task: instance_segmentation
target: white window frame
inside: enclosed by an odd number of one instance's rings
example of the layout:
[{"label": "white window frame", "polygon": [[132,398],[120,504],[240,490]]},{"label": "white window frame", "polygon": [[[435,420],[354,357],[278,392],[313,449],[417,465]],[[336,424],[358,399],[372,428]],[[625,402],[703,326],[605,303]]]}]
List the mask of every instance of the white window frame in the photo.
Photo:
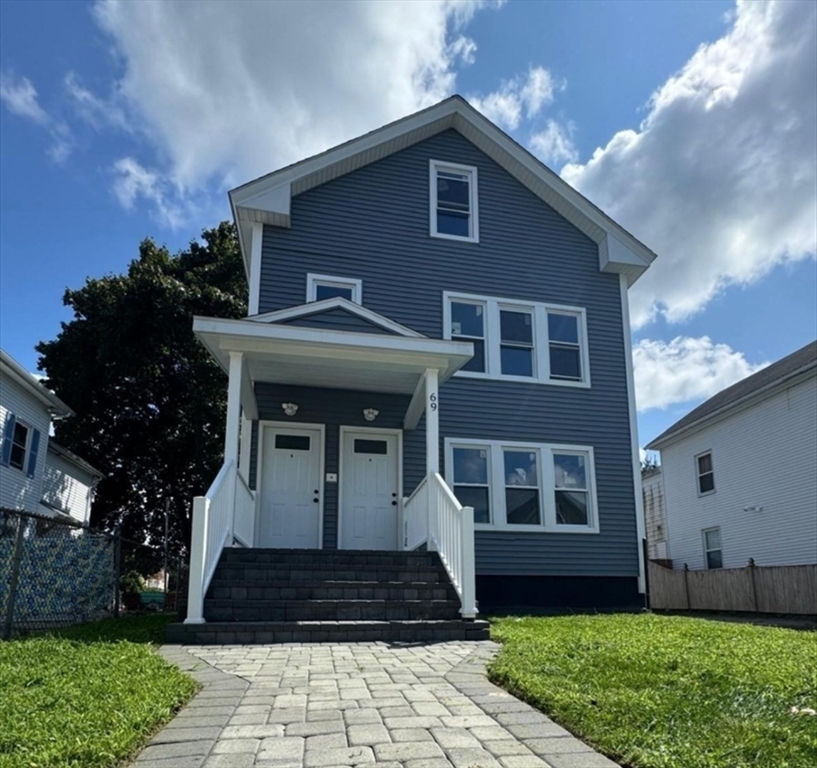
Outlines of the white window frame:
[{"label": "white window frame", "polygon": [[[704,556],[704,565],[706,570],[721,570],[724,568],[723,563],[723,545],[722,534],[720,526],[712,526],[701,530],[701,532]],[[708,556],[710,552],[714,552],[718,550],[721,554],[721,564],[720,568],[710,568]],[[706,534],[713,531],[718,531],[719,539],[719,548],[709,548],[707,542],[707,538]]]},{"label": "white window frame", "polygon": [[[8,467],[26,474],[27,467],[31,448],[31,443],[33,432],[32,426],[26,421],[16,418],[15,423],[14,430],[12,430]],[[18,426],[26,428],[26,434],[23,457],[22,466],[18,467],[11,463],[11,459],[14,448],[14,432]]]},{"label": "white window frame", "polygon": [[[477,303],[484,305],[484,326],[485,372],[459,370],[454,376],[461,377],[523,382],[587,389],[591,386],[586,309],[581,307],[540,302],[532,302],[456,292],[443,291],[443,319],[444,339],[451,340],[453,336],[451,306],[452,302]],[[529,377],[501,373],[501,343],[500,310],[506,310],[531,312],[533,317],[533,376]],[[548,313],[574,316],[578,320],[582,380],[550,378],[550,342],[548,328]]]},{"label": "white window frame", "polygon": [[[444,441],[445,457],[445,479],[450,488],[454,487],[453,448],[476,448],[488,450],[489,482],[489,494],[491,523],[475,523],[475,530],[497,530],[515,532],[573,534],[600,534],[594,452],[593,446],[589,446],[513,441],[481,440],[470,438],[446,437]],[[503,451],[507,450],[536,452],[539,471],[540,525],[519,525],[507,523],[506,512],[504,461]],[[588,500],[588,525],[560,525],[556,521],[554,453],[585,455],[587,460]]]},{"label": "white window frame", "polygon": [[352,302],[358,304],[362,304],[362,280],[351,278],[326,275],[321,274],[307,273],[307,290],[306,299],[307,303],[316,301],[317,286],[325,286],[345,288],[350,288],[352,291]]},{"label": "white window frame", "polygon": [[[696,490],[699,497],[709,496],[715,493],[717,488],[714,477],[714,463],[711,449],[695,455],[694,460],[696,483]],[[701,491],[701,486],[700,482],[702,477],[709,474],[712,475],[713,488],[708,491]],[[712,468],[710,472],[702,473],[700,471],[700,467],[699,460],[707,455],[710,457],[710,461]]]},{"label": "white window frame", "polygon": [[478,441],[471,443],[464,441],[452,441],[450,449],[446,440],[446,476],[449,487],[453,490],[456,485],[467,487],[486,487],[481,484],[463,483],[454,482],[454,475],[453,452],[454,448],[478,450],[486,450],[487,479],[488,503],[489,523],[474,523],[478,527],[493,528],[496,519],[492,494],[494,468],[493,467],[493,453],[485,444]]},{"label": "white window frame", "polygon": [[[447,162],[431,159],[429,163],[429,203],[430,237],[454,240],[454,241],[479,243],[478,191],[478,184],[477,167]],[[467,237],[437,232],[437,174],[439,170],[449,170],[456,173],[468,174],[469,178],[469,233]]]}]

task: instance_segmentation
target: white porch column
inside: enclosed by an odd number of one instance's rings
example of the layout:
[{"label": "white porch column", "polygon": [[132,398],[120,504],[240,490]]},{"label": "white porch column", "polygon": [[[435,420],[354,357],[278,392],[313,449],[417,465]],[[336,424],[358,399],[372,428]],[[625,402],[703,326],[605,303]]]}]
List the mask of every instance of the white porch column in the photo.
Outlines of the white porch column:
[{"label": "white porch column", "polygon": [[241,396],[243,365],[243,353],[230,351],[228,396],[226,420],[224,459],[226,463],[232,460],[235,464],[238,460],[239,442],[239,427],[241,412]]},{"label": "white porch column", "polygon": [[426,474],[438,473],[440,468],[439,463],[439,412],[438,369],[427,369],[424,376],[425,380],[426,408]]}]

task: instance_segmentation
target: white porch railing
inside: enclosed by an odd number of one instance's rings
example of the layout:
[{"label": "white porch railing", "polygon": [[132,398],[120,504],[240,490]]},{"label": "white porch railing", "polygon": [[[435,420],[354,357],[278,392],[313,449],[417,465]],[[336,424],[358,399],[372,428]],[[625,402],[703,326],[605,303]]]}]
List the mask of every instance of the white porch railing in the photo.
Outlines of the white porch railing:
[{"label": "white porch railing", "polygon": [[474,524],[472,507],[462,507],[442,477],[437,472],[427,475],[403,505],[404,550],[413,550],[425,542],[428,549],[437,551],[461,602],[460,612],[463,618],[474,618],[477,613],[475,594]]},{"label": "white porch railing", "polygon": [[240,516],[243,523],[247,502],[246,492],[252,493],[240,480],[234,461],[230,460],[223,465],[204,497],[194,497],[193,507],[190,566],[187,617],[184,623],[204,623],[203,612],[203,600],[224,547],[232,545],[236,518]]},{"label": "white porch railing", "polygon": [[402,514],[403,549],[410,552],[428,541],[428,476],[421,481],[410,497],[403,499]]},{"label": "white porch railing", "polygon": [[254,539],[255,519],[255,494],[249,487],[241,472],[237,470],[236,475],[234,537],[245,547],[252,547]]}]

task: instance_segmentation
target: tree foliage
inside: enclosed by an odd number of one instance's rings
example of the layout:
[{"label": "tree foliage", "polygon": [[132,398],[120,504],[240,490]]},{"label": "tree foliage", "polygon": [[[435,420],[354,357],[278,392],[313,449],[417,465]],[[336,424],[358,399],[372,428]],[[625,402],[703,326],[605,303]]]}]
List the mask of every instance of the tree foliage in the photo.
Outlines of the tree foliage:
[{"label": "tree foliage", "polygon": [[56,339],[38,344],[39,367],[48,375],[45,383],[70,405],[77,415],[56,422],[55,439],[105,472],[92,511],[91,524],[107,528],[121,524],[124,537],[157,543],[163,540],[165,499],[170,499],[170,541],[175,551],[189,543],[192,496],[203,494],[219,469],[222,460],[227,378],[192,332],[193,315],[235,318],[246,315],[246,282],[233,224],[224,222],[216,228],[203,231],[202,238],[174,256],[150,239],[144,240],[125,274],[90,279],[79,290],[66,289],[63,303],[73,310],[73,319],[63,325]]}]

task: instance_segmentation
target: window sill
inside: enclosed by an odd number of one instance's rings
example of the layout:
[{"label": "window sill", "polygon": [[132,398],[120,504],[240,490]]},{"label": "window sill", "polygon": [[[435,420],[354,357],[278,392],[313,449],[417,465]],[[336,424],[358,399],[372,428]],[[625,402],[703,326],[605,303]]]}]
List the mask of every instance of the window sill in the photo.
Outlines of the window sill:
[{"label": "window sill", "polygon": [[599,527],[571,526],[567,526],[563,525],[555,527],[548,527],[540,525],[495,525],[483,523],[475,523],[474,527],[476,531],[489,531],[510,532],[533,533],[560,534],[600,534]]},{"label": "window sill", "polygon": [[716,493],[716,489],[713,489],[713,490],[705,492],[698,492],[698,498],[702,498],[714,495]]},{"label": "window sill", "polygon": [[545,380],[532,377],[505,375],[493,375],[486,373],[471,371],[460,371],[455,372],[454,377],[469,378],[497,381],[501,381],[534,384],[540,385],[586,389],[590,389],[590,382],[585,382],[554,380],[549,379]]},{"label": "window sill", "polygon": [[479,237],[466,237],[434,232],[430,232],[430,237],[440,239],[451,240],[461,242],[479,244]]}]

